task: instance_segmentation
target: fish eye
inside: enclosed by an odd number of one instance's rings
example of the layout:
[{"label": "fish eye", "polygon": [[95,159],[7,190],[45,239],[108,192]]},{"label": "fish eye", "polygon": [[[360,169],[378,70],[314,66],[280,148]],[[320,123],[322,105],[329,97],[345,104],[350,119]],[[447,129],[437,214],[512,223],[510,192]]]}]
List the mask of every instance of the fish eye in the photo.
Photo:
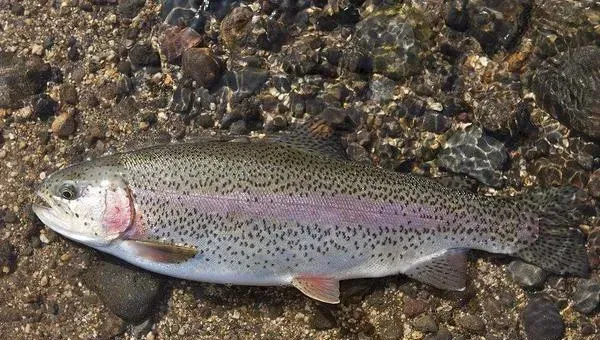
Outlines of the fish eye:
[{"label": "fish eye", "polygon": [[72,200],[76,198],[76,189],[74,185],[70,183],[66,183],[62,185],[61,185],[59,189],[59,193],[62,198],[68,200]]}]

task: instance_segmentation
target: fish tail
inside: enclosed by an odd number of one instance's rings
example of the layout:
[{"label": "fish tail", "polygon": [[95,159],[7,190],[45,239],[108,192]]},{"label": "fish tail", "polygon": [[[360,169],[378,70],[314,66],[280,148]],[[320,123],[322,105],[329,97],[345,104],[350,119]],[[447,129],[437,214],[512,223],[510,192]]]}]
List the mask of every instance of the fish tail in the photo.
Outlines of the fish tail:
[{"label": "fish tail", "polygon": [[585,240],[582,232],[577,226],[585,217],[589,209],[584,192],[572,186],[547,188],[530,192],[518,197],[519,203],[525,211],[533,212],[539,227],[537,238],[532,244],[518,251],[513,255],[549,271],[561,275],[569,274],[586,277],[589,273],[589,265],[585,245]]}]

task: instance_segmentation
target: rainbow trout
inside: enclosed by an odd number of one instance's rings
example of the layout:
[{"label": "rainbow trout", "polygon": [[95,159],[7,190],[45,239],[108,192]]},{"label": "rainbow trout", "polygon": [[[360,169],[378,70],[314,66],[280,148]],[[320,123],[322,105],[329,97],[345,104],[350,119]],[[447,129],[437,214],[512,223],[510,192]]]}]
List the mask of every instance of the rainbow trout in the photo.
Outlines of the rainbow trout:
[{"label": "rainbow trout", "polygon": [[34,211],[47,226],[66,237],[115,256],[145,269],[178,278],[208,282],[247,285],[292,285],[310,297],[328,303],[339,303],[339,280],[401,274],[443,289],[462,290],[466,283],[466,251],[473,249],[515,256],[555,273],[585,276],[589,269],[581,232],[576,227],[580,219],[581,195],[572,187],[552,188],[508,198],[482,196],[447,188],[429,179],[359,165],[325,156],[317,151],[327,143],[304,141],[294,143],[260,142],[208,142],[152,147],[105,157],[68,167],[49,176],[37,192],[47,205],[34,205]]}]

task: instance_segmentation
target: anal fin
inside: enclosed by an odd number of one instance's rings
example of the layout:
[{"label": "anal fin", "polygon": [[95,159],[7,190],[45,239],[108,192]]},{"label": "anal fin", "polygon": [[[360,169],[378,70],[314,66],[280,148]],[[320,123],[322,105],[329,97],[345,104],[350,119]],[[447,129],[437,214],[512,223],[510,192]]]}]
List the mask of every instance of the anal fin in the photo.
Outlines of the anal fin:
[{"label": "anal fin", "polygon": [[448,290],[460,291],[465,289],[466,285],[466,268],[467,264],[466,255],[466,249],[449,249],[441,253],[436,254],[431,257],[421,260],[411,267],[405,274],[414,279],[431,285],[437,288]]},{"label": "anal fin", "polygon": [[306,276],[304,277],[297,277],[292,280],[292,285],[308,296],[319,301],[332,304],[336,304],[340,302],[339,295],[339,281],[335,279],[315,276]]},{"label": "anal fin", "polygon": [[170,263],[178,263],[186,261],[193,257],[197,254],[197,250],[195,248],[182,246],[151,240],[124,240],[125,245],[134,251],[136,255],[155,262]]}]

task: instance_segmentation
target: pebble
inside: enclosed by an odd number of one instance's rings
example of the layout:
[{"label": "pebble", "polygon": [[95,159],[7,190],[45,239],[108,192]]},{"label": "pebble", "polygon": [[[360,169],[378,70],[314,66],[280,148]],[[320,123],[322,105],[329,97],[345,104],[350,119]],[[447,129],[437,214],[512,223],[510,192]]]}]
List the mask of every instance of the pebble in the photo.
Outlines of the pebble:
[{"label": "pebble", "polygon": [[52,73],[51,68],[49,64],[43,62],[43,60],[37,56],[33,56],[27,59],[19,58],[10,53],[4,52],[0,52],[0,108],[8,108],[17,109],[23,107],[27,102],[29,96],[42,93],[46,87],[46,82],[51,79]]},{"label": "pebble", "polygon": [[140,10],[144,7],[146,0],[120,0],[118,6],[118,12],[120,16],[125,18],[132,19],[137,16]]},{"label": "pebble", "polygon": [[486,330],[485,324],[481,317],[476,315],[470,314],[458,314],[454,319],[457,325],[467,331],[473,334],[480,335],[485,334],[485,328]]},{"label": "pebble", "polygon": [[170,110],[174,112],[183,114],[187,113],[191,110],[192,106],[193,96],[193,90],[187,87],[181,86],[176,88],[171,99]]},{"label": "pebble", "polygon": [[381,340],[400,340],[404,338],[404,326],[403,328],[404,321],[399,315],[395,314],[389,319],[379,323],[379,326],[377,330],[377,334]]},{"label": "pebble", "polygon": [[150,44],[135,44],[129,52],[129,58],[132,64],[137,67],[154,66],[160,66],[160,57],[157,51],[156,52]]},{"label": "pebble", "polygon": [[547,272],[541,268],[537,266],[518,260],[514,260],[508,265],[507,269],[510,273],[512,278],[521,286],[527,288],[538,288],[542,287],[547,277]]},{"label": "pebble", "polygon": [[195,81],[196,81],[199,86],[209,89],[214,85],[219,78],[222,72],[220,63],[209,48],[192,48],[184,51],[182,58],[182,67],[183,73]]},{"label": "pebble", "polygon": [[579,281],[579,282],[572,297],[574,304],[574,308],[578,311],[585,314],[590,314],[597,310],[600,303],[600,281],[597,279],[583,279]]},{"label": "pebble", "polygon": [[423,313],[429,309],[429,306],[427,302],[423,300],[406,297],[403,304],[403,313],[407,316],[405,317],[411,318],[419,315]]},{"label": "pebble", "polygon": [[0,243],[0,268],[3,274],[7,274],[13,271],[15,267],[16,263],[17,256],[14,250],[14,247],[10,244],[8,240],[2,240]]},{"label": "pebble", "polygon": [[253,26],[251,20],[253,16],[252,10],[247,7],[236,7],[221,21],[220,28],[220,37],[223,43],[229,48],[233,48],[246,45],[251,35]]},{"label": "pebble", "polygon": [[423,340],[452,340],[453,338],[451,333],[445,328],[440,328],[438,332],[435,334],[429,334],[424,337]]},{"label": "pebble", "polygon": [[541,339],[548,340],[555,340],[562,339],[565,331],[565,326],[558,309],[552,301],[542,296],[538,296],[531,299],[521,314],[521,317],[524,329],[528,339],[533,340]]},{"label": "pebble", "polygon": [[51,127],[52,131],[56,135],[61,138],[68,138],[75,130],[75,121],[72,114],[65,111],[57,116],[52,123]]},{"label": "pebble", "polygon": [[19,219],[17,215],[11,210],[6,210],[3,217],[3,222],[9,224],[13,224],[19,222]]},{"label": "pebble", "polygon": [[412,320],[412,325],[418,330],[427,333],[433,333],[438,331],[438,326],[435,320],[431,315],[427,314],[417,317],[413,322]]},{"label": "pebble", "polygon": [[60,86],[60,102],[65,104],[72,105],[77,105],[78,101],[78,97],[76,88],[74,85],[70,84],[64,84]]},{"label": "pebble", "polygon": [[140,321],[146,319],[153,309],[160,292],[161,278],[140,269],[124,264],[118,264],[110,262],[101,262],[87,269],[83,276],[83,280],[88,287],[95,291],[108,309],[118,316],[127,321]]},{"label": "pebble", "polygon": [[38,117],[42,120],[46,120],[53,115],[58,111],[59,105],[56,101],[46,94],[44,93],[37,95],[33,96],[31,100],[32,108],[32,113],[34,117]]},{"label": "pebble", "polygon": [[335,318],[333,314],[328,307],[325,307],[321,305],[317,305],[310,319],[310,325],[313,329],[318,330],[327,330],[336,327],[336,322]]}]

